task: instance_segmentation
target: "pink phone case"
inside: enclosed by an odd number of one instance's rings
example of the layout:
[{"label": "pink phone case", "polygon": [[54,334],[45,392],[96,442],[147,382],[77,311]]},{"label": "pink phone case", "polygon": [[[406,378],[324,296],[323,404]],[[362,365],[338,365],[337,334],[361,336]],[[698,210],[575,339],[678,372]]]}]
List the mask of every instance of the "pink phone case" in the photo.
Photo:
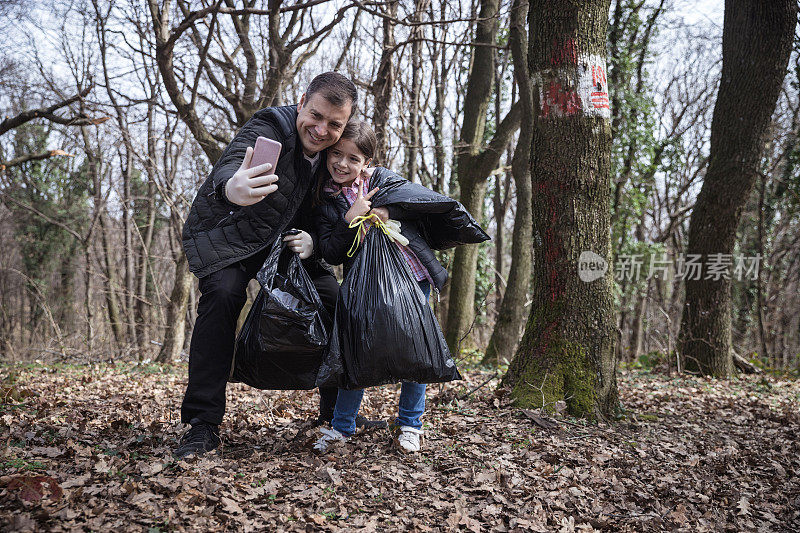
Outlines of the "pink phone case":
[{"label": "pink phone case", "polygon": [[272,169],[268,172],[271,174],[275,171],[282,147],[281,143],[261,136],[256,139],[253,156],[249,168],[268,163],[272,164]]}]

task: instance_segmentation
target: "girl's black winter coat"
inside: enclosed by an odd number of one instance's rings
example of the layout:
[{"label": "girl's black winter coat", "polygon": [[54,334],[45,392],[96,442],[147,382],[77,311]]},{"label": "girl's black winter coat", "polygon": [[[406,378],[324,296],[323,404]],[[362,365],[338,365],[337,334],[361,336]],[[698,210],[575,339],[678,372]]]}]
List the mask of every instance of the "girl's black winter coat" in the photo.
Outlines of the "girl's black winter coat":
[{"label": "girl's black winter coat", "polygon": [[[390,218],[401,222],[401,232],[409,241],[409,247],[431,275],[437,290],[441,290],[449,277],[446,270],[438,261],[432,251],[451,248],[457,245],[482,242],[491,239],[458,201],[435,192],[421,185],[412,183],[386,168],[376,167],[369,182],[370,190],[379,187],[379,191],[372,197],[372,207],[387,207]],[[319,253],[328,264],[344,264],[345,277],[353,261],[347,254],[356,235],[356,229],[351,229],[343,217],[351,205],[342,193],[331,197],[322,191],[322,200],[315,210],[314,216],[318,237]]]}]

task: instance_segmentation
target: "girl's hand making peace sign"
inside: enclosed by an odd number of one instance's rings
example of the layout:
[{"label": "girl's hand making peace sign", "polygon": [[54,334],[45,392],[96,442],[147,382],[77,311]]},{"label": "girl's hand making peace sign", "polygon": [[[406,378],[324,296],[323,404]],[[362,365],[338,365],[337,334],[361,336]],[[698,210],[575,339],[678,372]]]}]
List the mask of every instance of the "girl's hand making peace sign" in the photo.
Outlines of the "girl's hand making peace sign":
[{"label": "girl's hand making peace sign", "polygon": [[357,198],[345,215],[346,222],[350,223],[357,217],[368,214],[371,208],[370,198],[379,190],[378,186],[364,195],[363,186],[363,181],[360,181]]}]

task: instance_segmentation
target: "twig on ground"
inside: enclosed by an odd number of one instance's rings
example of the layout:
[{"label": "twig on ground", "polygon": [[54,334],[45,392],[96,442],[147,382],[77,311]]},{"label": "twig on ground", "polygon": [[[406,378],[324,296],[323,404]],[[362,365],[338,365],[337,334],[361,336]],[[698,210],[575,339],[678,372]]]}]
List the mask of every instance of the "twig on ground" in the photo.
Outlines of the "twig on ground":
[{"label": "twig on ground", "polygon": [[468,392],[456,398],[459,401],[463,401],[474,393],[478,390],[482,388],[495,378],[497,378],[499,373],[497,371],[489,378]]}]

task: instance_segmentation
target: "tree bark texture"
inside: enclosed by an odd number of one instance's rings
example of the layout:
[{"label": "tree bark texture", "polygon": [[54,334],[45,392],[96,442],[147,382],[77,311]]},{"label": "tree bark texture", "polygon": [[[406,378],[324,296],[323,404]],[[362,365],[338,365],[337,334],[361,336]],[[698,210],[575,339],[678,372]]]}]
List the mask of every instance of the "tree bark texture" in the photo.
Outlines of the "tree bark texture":
[{"label": "tree bark texture", "polygon": [[[409,181],[419,183],[419,164],[418,159],[421,147],[421,127],[420,102],[422,87],[422,60],[421,55],[423,32],[422,26],[416,26],[411,29],[410,37],[412,41],[411,45],[412,81],[411,90],[409,95],[410,103],[410,112],[407,118],[407,139],[405,160],[406,172],[406,177]],[[412,22],[419,23],[423,15],[428,8],[429,0],[415,0],[415,8],[411,18]]]},{"label": "tree bark texture", "polygon": [[607,266],[610,260],[610,180],[611,124],[605,68],[609,0],[574,2],[530,1],[529,22],[529,76],[538,84],[539,98],[538,118],[534,126],[531,146],[532,206],[534,262],[532,295],[533,303],[521,344],[504,380],[518,406],[551,407],[558,401],[565,400],[569,414],[593,419],[610,418],[617,408],[615,316],[613,306],[612,275]]},{"label": "tree bark texture", "polygon": [[385,164],[388,151],[388,126],[392,96],[395,78],[395,67],[392,62],[396,43],[394,33],[395,24],[392,19],[397,16],[398,2],[394,1],[386,5],[386,16],[383,20],[383,33],[382,52],[375,81],[372,86],[372,92],[374,104],[373,115],[373,126],[378,141],[375,157],[376,164]]},{"label": "tree bark texture", "polygon": [[193,279],[193,275],[189,272],[187,259],[181,254],[176,260],[175,277],[175,282],[171,293],[166,322],[169,326],[166,330],[160,351],[156,359],[159,362],[172,362],[178,359],[183,348],[186,329],[186,316],[188,307],[190,290]]},{"label": "tree bark texture", "polygon": [[[498,0],[481,0],[473,54],[463,106],[464,112],[456,160],[461,203],[479,222],[482,218],[482,209],[488,178],[497,165],[504,150],[520,123],[520,106],[516,102],[497,126],[495,133],[488,145],[484,145],[487,110],[492,97],[492,88],[494,76],[494,51],[490,45],[495,44],[498,28]],[[474,299],[478,252],[478,244],[457,247],[454,254],[452,277],[450,285],[445,337],[452,353],[457,354],[463,349],[472,347],[473,343],[470,335],[474,314]]]},{"label": "tree bark texture", "polygon": [[531,248],[532,244],[531,185],[530,163],[531,143],[538,104],[538,93],[534,93],[528,74],[527,38],[525,25],[528,9],[528,0],[515,0],[511,9],[510,45],[514,64],[514,74],[519,88],[522,125],[512,161],[512,172],[516,188],[516,210],[512,240],[511,263],[506,287],[497,320],[484,357],[484,364],[496,364],[503,359],[511,360],[516,351],[525,318],[525,304],[529,289],[532,260]]},{"label": "tree bark texture", "polygon": [[[733,253],[737,230],[743,209],[757,178],[762,149],[762,138],[770,121],[786,73],[797,17],[797,4],[795,0],[776,0],[769,2],[754,0],[726,0],[723,30],[723,53],[722,74],[711,126],[710,159],[706,175],[691,216],[687,254],[698,254],[704,265]],[[728,377],[733,371],[731,348],[731,281],[723,276],[710,276],[705,270],[699,279],[687,279],[680,335],[681,351],[687,369],[719,377]]]}]

